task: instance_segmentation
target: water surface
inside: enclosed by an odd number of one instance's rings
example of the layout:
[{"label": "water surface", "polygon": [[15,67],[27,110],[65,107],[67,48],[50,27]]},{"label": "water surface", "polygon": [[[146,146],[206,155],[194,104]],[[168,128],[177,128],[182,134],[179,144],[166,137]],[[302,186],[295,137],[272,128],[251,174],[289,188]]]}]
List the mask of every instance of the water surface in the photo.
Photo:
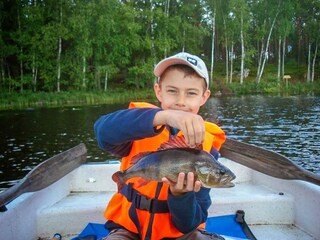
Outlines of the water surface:
[{"label": "water surface", "polygon": [[[218,123],[230,138],[257,145],[280,153],[288,157],[303,167],[320,174],[320,97],[289,97],[283,98],[275,97],[251,96],[245,97],[211,98],[200,113],[205,119]],[[93,132],[93,125],[96,119],[103,114],[127,107],[127,103],[122,104],[112,104],[95,106],[42,109],[34,109],[14,111],[0,111],[0,188],[11,186],[24,176],[34,167],[41,162],[54,155],[78,144],[83,141],[88,149],[88,161],[99,162],[117,158],[117,157],[104,152],[97,147]]]},{"label": "water surface", "polygon": [[295,162],[306,169],[320,174],[320,97],[285,97],[287,98],[273,97],[253,96],[251,97],[227,98],[214,98],[210,99],[204,111],[205,118],[211,119],[219,124],[225,131],[230,138],[249,143],[280,153],[288,157]]}]

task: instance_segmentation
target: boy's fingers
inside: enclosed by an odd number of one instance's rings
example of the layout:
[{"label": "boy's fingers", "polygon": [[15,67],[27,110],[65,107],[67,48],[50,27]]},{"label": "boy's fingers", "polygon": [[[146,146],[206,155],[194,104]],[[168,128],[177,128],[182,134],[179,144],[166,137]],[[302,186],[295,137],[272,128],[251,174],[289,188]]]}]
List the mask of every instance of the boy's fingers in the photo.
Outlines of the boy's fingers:
[{"label": "boy's fingers", "polygon": [[180,172],[178,176],[177,181],[176,183],[169,180],[165,177],[162,178],[162,182],[163,182],[169,185],[170,187],[171,194],[175,196],[178,196],[187,192],[192,192],[190,191],[199,192],[200,190],[202,185],[200,181],[195,181],[195,177],[193,172],[189,172],[186,174],[182,172]]},{"label": "boy's fingers", "polygon": [[166,183],[166,184],[170,185],[170,183],[168,179],[164,177],[162,178],[162,182]]},{"label": "boy's fingers", "polygon": [[195,139],[195,145],[198,145],[203,143],[205,134],[205,128],[204,123],[202,119],[198,119],[196,123],[193,127],[194,127]]},{"label": "boy's fingers", "polygon": [[193,172],[189,172],[187,175],[187,181],[186,190],[189,191],[193,191],[194,189],[194,176]]},{"label": "boy's fingers", "polygon": [[196,180],[198,181],[195,181],[194,186],[194,192],[199,192],[201,188],[202,185],[200,181]]},{"label": "boy's fingers", "polygon": [[167,124],[171,126],[179,129],[183,132],[187,145],[191,147],[195,147],[200,144],[202,144],[204,140],[205,130],[205,126],[204,121],[202,117],[196,114],[182,111],[172,110],[168,116],[167,120]]},{"label": "boy's fingers", "polygon": [[186,140],[186,142],[190,147],[194,147],[203,143],[205,134],[205,130],[204,123],[202,120],[203,119],[196,119],[186,124],[185,129],[184,135]]},{"label": "boy's fingers", "polygon": [[181,172],[182,173],[179,173],[176,186],[176,189],[182,190],[184,187],[185,177],[185,173]]}]

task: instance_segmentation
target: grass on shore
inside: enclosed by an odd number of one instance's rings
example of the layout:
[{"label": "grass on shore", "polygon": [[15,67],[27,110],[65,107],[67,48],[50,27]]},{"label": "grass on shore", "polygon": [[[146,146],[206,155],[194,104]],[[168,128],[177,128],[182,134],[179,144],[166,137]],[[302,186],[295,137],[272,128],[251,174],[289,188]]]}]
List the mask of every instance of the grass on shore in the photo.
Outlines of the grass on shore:
[{"label": "grass on shore", "polygon": [[11,93],[0,93],[0,110],[2,110],[32,108],[52,107],[73,106],[91,105],[98,104],[105,104],[118,103],[126,101],[137,100],[143,100],[152,99],[154,95],[152,90],[137,91],[127,90],[117,90],[113,91],[102,92],[96,91],[97,92],[92,91],[88,92],[83,91],[57,92],[36,92],[36,93],[27,91],[20,93],[15,92]]},{"label": "grass on shore", "polygon": [[[120,103],[130,101],[156,100],[152,88],[142,90],[130,89],[121,89],[109,90],[105,92],[99,91],[80,91],[46,92],[33,92],[29,91],[19,92],[0,92],[0,110],[19,109],[31,108],[54,107],[92,105],[103,104]],[[279,83],[276,79],[268,79],[268,81],[262,81],[258,84],[254,83],[254,79],[246,79],[245,84],[240,84],[239,81],[235,81],[231,84],[226,84],[222,78],[214,79],[214,83],[211,88],[212,96],[248,95],[257,94],[282,96],[297,95],[320,95],[320,82],[309,83],[297,81],[295,82],[291,82],[287,85],[283,82]]]}]

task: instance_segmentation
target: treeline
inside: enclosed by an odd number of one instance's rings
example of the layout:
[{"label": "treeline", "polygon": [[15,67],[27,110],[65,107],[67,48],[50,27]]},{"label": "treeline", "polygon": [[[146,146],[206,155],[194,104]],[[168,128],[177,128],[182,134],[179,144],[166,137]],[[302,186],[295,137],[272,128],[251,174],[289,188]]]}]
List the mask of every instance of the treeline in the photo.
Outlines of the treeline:
[{"label": "treeline", "polygon": [[211,78],[215,79],[216,70],[214,66],[223,65],[219,70],[227,84],[235,80],[234,72],[237,72],[237,81],[245,82],[248,74],[253,75],[256,83],[260,82],[267,65],[274,65],[278,82],[287,72],[285,68],[288,63],[305,68],[302,80],[312,82],[320,77],[315,69],[319,69],[319,57],[318,48],[320,33],[320,0],[153,0],[149,1],[139,0],[133,1],[103,0],[4,0],[0,3],[0,90],[6,92],[30,90],[34,91],[91,90],[106,90],[112,86],[120,85],[137,89],[152,85],[154,78],[152,72],[154,65],[163,58],[179,51],[187,51],[201,56],[206,62],[209,69]]}]

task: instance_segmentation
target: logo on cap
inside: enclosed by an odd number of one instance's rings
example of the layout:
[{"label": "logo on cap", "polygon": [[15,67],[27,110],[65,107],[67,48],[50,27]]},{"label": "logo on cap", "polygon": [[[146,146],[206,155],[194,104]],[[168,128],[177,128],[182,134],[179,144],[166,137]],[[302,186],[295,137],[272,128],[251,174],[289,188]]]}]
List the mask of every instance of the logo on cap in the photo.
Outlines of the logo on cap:
[{"label": "logo on cap", "polygon": [[197,66],[197,60],[193,58],[189,57],[187,57],[187,61],[192,64],[196,66]]}]

